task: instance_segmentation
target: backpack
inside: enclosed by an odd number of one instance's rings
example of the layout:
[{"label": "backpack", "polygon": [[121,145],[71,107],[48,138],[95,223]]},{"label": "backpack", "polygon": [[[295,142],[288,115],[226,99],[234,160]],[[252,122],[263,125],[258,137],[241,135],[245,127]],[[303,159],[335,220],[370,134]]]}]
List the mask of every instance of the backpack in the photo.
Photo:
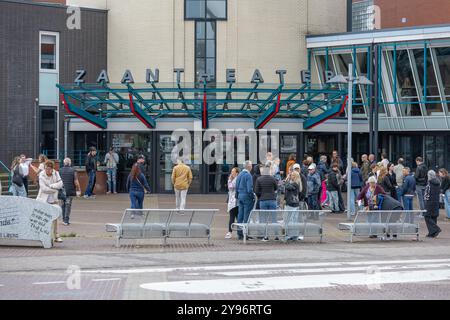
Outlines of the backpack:
[{"label": "backpack", "polygon": [[20,174],[19,164],[14,168],[12,178],[12,182],[19,187],[21,187],[25,184],[23,182],[23,178]]}]

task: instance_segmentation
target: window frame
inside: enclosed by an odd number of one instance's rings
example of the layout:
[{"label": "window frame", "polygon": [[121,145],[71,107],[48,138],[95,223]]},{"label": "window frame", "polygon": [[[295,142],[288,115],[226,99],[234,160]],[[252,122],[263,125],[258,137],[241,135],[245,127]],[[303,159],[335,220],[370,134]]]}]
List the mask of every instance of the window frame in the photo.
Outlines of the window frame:
[{"label": "window frame", "polygon": [[[198,20],[205,21],[227,21],[228,19],[228,0],[223,0],[224,3],[225,1],[225,17],[223,18],[208,18],[207,15],[208,2],[211,1],[223,1],[221,0],[204,0],[205,2],[205,12],[203,17],[195,18],[189,17],[188,19],[187,14],[187,3],[192,0],[184,0],[184,20],[189,21],[200,21]],[[199,1],[203,1],[201,0],[196,0]]]},{"label": "window frame", "polygon": [[[59,74],[59,60],[60,62],[59,55],[59,36],[60,36],[59,32],[43,31],[39,31],[39,71],[41,72],[48,73],[52,73]],[[42,68],[42,59],[41,61],[42,55],[42,37],[46,35],[49,36],[55,36],[56,41],[55,46],[55,69],[48,69]]]}]

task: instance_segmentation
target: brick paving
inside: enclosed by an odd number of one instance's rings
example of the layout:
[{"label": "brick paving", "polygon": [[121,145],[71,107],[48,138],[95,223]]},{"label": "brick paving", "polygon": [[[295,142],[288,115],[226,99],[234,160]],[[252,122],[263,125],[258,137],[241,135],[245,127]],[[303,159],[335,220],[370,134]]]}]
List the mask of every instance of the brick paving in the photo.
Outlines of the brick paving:
[{"label": "brick paving", "polygon": [[[348,243],[348,236],[337,228],[338,223],[346,220],[344,215],[327,215],[324,226],[325,234],[324,243],[320,244],[314,239],[293,243],[249,241],[246,246],[235,239],[225,240],[224,236],[227,231],[226,195],[188,195],[187,208],[215,208],[220,209],[214,220],[212,233],[213,243],[209,246],[204,239],[169,239],[167,246],[162,246],[160,240],[124,240],[121,248],[115,248],[113,235],[105,231],[105,223],[118,223],[129,204],[128,195],[98,196],[95,200],[74,199],[70,226],[59,225],[59,232],[64,235],[74,233],[77,237],[65,237],[64,242],[51,249],[24,247],[0,247],[0,299],[191,299],[222,299],[226,300],[265,299],[412,299],[449,299],[450,279],[436,282],[391,284],[383,284],[379,290],[369,290],[364,286],[353,286],[341,285],[336,287],[282,290],[277,289],[251,292],[193,294],[147,290],[140,287],[143,283],[216,279],[221,278],[213,272],[188,272],[166,271],[158,273],[83,273],[81,290],[68,290],[65,282],[68,278],[67,267],[71,265],[79,266],[83,271],[121,269],[138,270],[142,268],[180,268],[188,266],[223,266],[250,265],[263,266],[274,263],[310,263],[336,261],[379,261],[422,259],[450,259],[450,224],[442,212],[438,222],[443,231],[437,240],[425,238],[426,228],[423,222],[421,228],[422,241],[412,241],[413,237],[406,237],[397,241],[383,241],[361,238],[352,244]],[[145,208],[172,208],[175,200],[172,195],[151,195],[145,198]],[[281,278],[295,276],[287,271],[278,273]]]}]

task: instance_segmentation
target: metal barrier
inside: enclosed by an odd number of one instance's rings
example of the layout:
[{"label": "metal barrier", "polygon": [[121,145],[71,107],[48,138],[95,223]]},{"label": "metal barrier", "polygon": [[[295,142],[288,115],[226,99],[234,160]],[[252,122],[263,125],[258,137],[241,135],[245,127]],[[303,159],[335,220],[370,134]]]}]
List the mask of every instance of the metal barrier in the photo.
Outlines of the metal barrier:
[{"label": "metal barrier", "polygon": [[246,223],[235,223],[231,226],[236,230],[242,231],[243,235],[244,245],[248,237],[265,238],[275,237],[280,238],[285,241],[295,237],[319,237],[321,243],[323,238],[323,223],[326,213],[331,212],[327,210],[252,210]]},{"label": "metal barrier", "polygon": [[116,247],[120,247],[120,239],[142,239],[161,238],[165,246],[167,243],[167,238],[207,238],[210,245],[211,233],[211,227],[213,220],[214,214],[218,212],[218,209],[188,209],[184,210],[166,209],[126,209],[124,213],[120,224],[106,224],[106,232],[116,232]]},{"label": "metal barrier", "polygon": [[373,211],[359,211],[356,215],[353,223],[339,223],[339,230],[348,230],[350,233],[350,237],[349,241],[353,242],[353,236],[362,237],[376,237],[382,240],[392,237],[396,238],[401,235],[415,235],[418,242],[419,238],[419,219],[425,211],[417,210],[407,211],[409,210],[398,210],[382,211],[375,210]]}]

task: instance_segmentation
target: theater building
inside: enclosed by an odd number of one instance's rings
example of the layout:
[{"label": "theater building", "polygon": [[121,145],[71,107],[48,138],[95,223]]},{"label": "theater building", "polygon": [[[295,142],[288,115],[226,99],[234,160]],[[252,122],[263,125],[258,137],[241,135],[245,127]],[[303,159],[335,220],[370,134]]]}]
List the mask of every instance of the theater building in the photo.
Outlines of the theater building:
[{"label": "theater building", "polygon": [[[83,166],[88,147],[96,146],[102,157],[111,145],[120,153],[119,186],[123,191],[125,179],[137,154],[144,153],[148,159],[146,173],[155,192],[171,192],[170,176],[172,168],[170,157],[175,142],[170,140],[174,129],[184,128],[192,132],[192,140],[196,139],[194,129],[217,129],[223,133],[224,144],[228,143],[225,132],[230,129],[263,129],[280,134],[267,143],[277,145],[282,161],[293,153],[301,160],[306,153],[315,157],[338,150],[344,159],[346,148],[346,87],[326,85],[327,72],[348,74],[347,64],[353,61],[355,75],[365,74],[376,84],[372,87],[354,87],[353,158],[370,151],[386,152],[392,160],[400,155],[409,159],[422,154],[431,166],[450,166],[450,158],[447,134],[450,124],[446,99],[450,26],[444,26],[356,33],[346,33],[349,23],[347,0],[244,0],[84,0],[67,0],[67,6],[81,6],[81,28],[67,29],[67,18],[74,18],[66,6],[54,4],[32,4],[11,1],[0,1],[0,25],[10,49],[0,52],[10,60],[0,65],[7,72],[0,75],[10,86],[1,86],[0,111],[8,120],[9,130],[0,131],[1,143],[0,160],[7,161],[16,153],[36,154],[43,152],[55,158],[72,157],[77,166]],[[207,164],[193,157],[191,164],[194,176],[191,193],[226,192],[226,177],[231,167],[238,164],[236,159],[220,164]],[[14,110],[20,110],[21,119],[10,115]]]}]

